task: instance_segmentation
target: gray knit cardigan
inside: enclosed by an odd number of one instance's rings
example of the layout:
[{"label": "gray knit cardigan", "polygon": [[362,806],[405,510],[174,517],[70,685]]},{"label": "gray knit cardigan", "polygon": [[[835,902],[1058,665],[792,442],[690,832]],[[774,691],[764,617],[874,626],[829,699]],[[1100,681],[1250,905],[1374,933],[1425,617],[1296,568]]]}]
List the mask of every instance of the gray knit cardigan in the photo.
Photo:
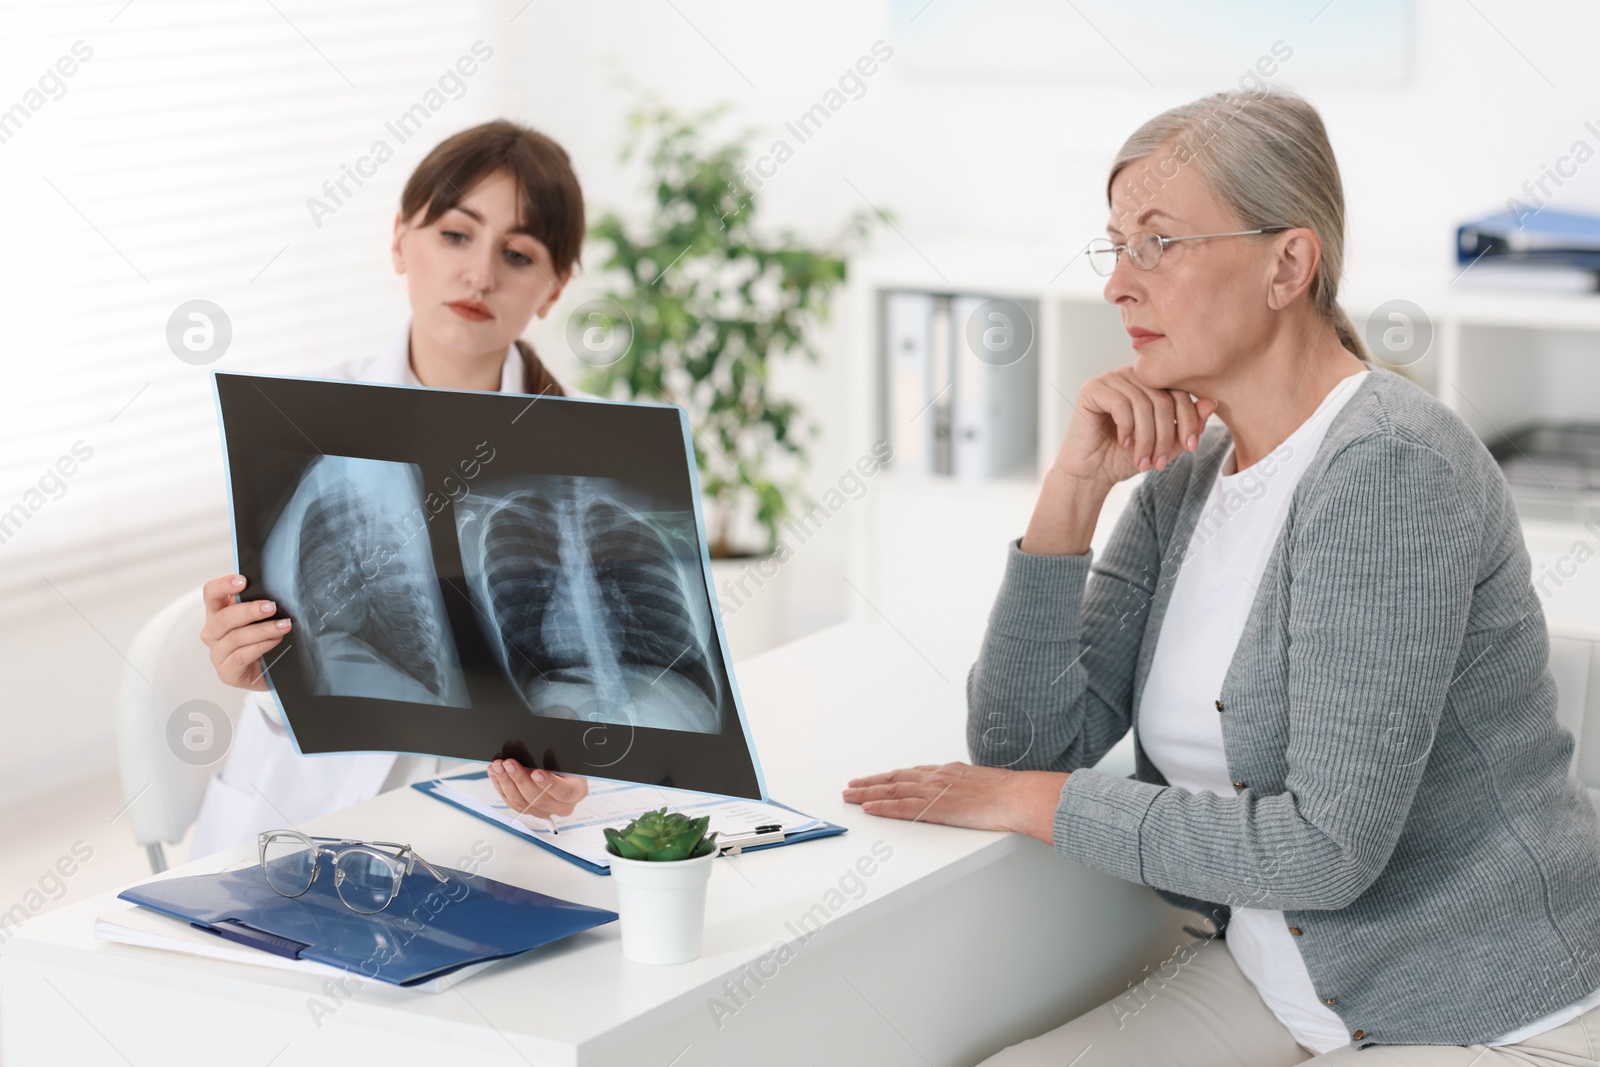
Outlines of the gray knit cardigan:
[{"label": "gray knit cardigan", "polygon": [[[1140,884],[1225,926],[1231,906],[1282,909],[1319,997],[1346,1022],[1353,1044],[1472,1044],[1518,1028],[1600,989],[1600,818],[1570,767],[1575,738],[1558,720],[1547,629],[1508,485],[1488,451],[1463,421],[1422,388],[1390,370],[1375,367],[1336,417],[1298,484],[1259,586],[1243,632],[1219,693],[1198,699],[1192,714],[1220,715],[1232,797],[1169,786],[1139,745],[1136,712],[1175,578],[1231,437],[1224,426],[1208,427],[1194,452],[1142,477],[1102,554],[1028,555],[1010,541],[1004,578],[967,684],[969,753],[974,764],[1069,772],[1054,818],[1054,848],[1061,855]],[[1126,778],[1091,769],[1132,727],[1137,773]]]}]

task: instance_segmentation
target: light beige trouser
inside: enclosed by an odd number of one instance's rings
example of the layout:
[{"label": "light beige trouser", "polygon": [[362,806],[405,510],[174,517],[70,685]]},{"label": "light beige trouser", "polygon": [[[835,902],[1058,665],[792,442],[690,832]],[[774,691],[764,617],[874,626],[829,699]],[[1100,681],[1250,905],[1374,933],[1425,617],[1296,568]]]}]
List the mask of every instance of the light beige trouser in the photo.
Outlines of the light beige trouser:
[{"label": "light beige trouser", "polygon": [[981,1067],[1284,1067],[1300,1063],[1354,1067],[1600,1067],[1600,1007],[1524,1042],[1501,1046],[1372,1045],[1365,1048],[1345,1047],[1319,1057],[1296,1042],[1240,971],[1223,941],[1199,941],[1191,944],[1195,957],[1145,998],[1135,1014],[1128,1007],[1142,1002],[1128,993],[1102,1005],[1053,1030],[1011,1046],[982,1061]]}]

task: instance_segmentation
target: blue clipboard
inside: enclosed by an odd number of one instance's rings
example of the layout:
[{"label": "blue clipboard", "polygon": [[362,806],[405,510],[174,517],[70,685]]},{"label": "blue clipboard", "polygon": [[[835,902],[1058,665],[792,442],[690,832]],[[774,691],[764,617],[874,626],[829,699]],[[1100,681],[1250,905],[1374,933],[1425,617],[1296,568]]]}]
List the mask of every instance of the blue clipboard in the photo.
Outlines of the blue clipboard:
[{"label": "blue clipboard", "polygon": [[[603,875],[611,875],[609,867],[600,865],[566,851],[519,825],[505,823],[454,800],[438,788],[440,782],[448,780],[462,781],[487,778],[487,772],[480,771],[438,779],[413,783],[413,788],[435,799],[524,839],[592,873]],[[802,841],[845,833],[849,828],[823,820],[823,825],[806,830],[785,835],[783,840],[745,846],[741,846],[741,854],[771,848],[776,848]],[[774,800],[766,802],[793,812],[801,818],[808,820],[812,817]]]},{"label": "blue clipboard", "polygon": [[402,986],[416,985],[478,962],[510,956],[566,938],[617,919],[617,912],[568,901],[441,865],[434,866],[447,880],[441,885],[420,869],[406,876],[396,900],[378,914],[352,912],[337,896],[330,860],[325,853],[318,858],[318,874],[307,893],[290,899],[270,888],[259,865],[217,873],[153,880],[122,891],[118,898],[167,915],[231,941],[293,959],[306,959],[345,969],[358,976]]}]

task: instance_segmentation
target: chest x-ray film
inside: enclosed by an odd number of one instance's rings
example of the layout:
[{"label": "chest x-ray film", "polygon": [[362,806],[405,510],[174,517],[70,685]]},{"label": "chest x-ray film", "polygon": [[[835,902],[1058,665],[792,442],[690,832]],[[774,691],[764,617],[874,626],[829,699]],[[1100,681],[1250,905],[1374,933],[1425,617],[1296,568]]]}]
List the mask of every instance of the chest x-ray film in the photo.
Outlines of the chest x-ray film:
[{"label": "chest x-ray film", "polygon": [[550,770],[766,800],[765,790],[729,662],[712,587],[687,419],[676,407],[217,372],[214,377],[227,463],[238,570],[252,578],[244,599],[272,599],[294,628],[266,660],[268,685],[302,754],[387,751],[481,760],[508,757]]}]

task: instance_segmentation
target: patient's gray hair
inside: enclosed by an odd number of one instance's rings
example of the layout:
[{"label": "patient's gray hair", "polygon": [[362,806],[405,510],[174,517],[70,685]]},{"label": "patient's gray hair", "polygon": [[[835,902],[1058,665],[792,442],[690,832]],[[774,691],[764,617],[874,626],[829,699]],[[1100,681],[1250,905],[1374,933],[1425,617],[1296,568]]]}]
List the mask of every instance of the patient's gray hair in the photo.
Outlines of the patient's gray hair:
[{"label": "patient's gray hair", "polygon": [[1107,184],[1108,205],[1121,171],[1152,154],[1156,160],[1123,180],[1125,190],[1136,205],[1185,166],[1195,166],[1210,189],[1233,209],[1245,230],[1281,224],[1311,229],[1321,240],[1321,257],[1310,291],[1314,308],[1336,331],[1341,344],[1367,363],[1372,357],[1336,297],[1344,260],[1345,207],[1339,170],[1321,117],[1311,104],[1291,91],[1272,86],[1261,90],[1214,93],[1163,112],[1141,125],[1124,143],[1111,166]]}]

